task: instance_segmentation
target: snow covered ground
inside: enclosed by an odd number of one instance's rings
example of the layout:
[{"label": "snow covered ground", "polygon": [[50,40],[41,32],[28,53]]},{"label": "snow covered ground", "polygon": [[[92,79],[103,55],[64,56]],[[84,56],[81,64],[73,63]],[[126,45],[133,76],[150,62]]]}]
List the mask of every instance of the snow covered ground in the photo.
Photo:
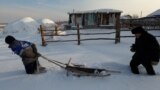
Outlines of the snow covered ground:
[{"label": "snow covered ground", "polygon": [[[150,76],[146,75],[146,72],[143,67],[140,67],[140,72],[143,73],[139,75],[135,75],[130,72],[129,63],[133,54],[133,53],[129,51],[131,45],[134,41],[134,38],[122,38],[120,44],[114,44],[114,41],[101,40],[95,41],[85,41],[81,42],[81,45],[77,45],[77,42],[58,42],[50,43],[45,47],[41,47],[41,38],[39,34],[34,31],[31,33],[19,32],[19,30],[22,30],[21,27],[15,29],[19,29],[17,33],[7,33],[1,35],[0,40],[0,56],[1,54],[0,61],[0,90],[160,90],[160,65],[154,67],[155,71],[157,72],[157,76]],[[65,63],[67,63],[70,57],[72,58],[71,62],[74,63],[83,64],[89,67],[96,67],[101,68],[121,71],[121,73],[117,73],[107,77],[84,77],[66,76],[66,71],[59,67],[41,58],[39,58],[41,65],[47,68],[47,73],[32,75],[26,75],[21,59],[13,53],[11,51],[5,43],[4,41],[5,35],[12,34],[18,39],[30,41],[36,43],[39,52],[49,58],[55,60]],[[160,31],[149,31],[155,35],[159,35]],[[131,32],[122,32],[121,35],[131,35]],[[14,29],[13,28],[8,28],[8,31]],[[160,38],[156,39],[160,42]]]}]

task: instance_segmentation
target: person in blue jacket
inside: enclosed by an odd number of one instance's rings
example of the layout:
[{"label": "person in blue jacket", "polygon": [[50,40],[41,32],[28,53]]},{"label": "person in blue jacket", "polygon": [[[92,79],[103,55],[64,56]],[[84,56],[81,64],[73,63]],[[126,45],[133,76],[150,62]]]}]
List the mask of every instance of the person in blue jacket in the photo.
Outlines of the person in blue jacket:
[{"label": "person in blue jacket", "polygon": [[37,51],[36,45],[33,43],[26,41],[16,40],[13,36],[9,35],[7,37],[6,35],[5,41],[9,46],[10,49],[16,54],[22,58],[22,61],[23,63],[27,74],[33,74],[38,73],[40,68],[44,68],[45,67],[41,67],[39,63],[38,58],[40,55]]}]

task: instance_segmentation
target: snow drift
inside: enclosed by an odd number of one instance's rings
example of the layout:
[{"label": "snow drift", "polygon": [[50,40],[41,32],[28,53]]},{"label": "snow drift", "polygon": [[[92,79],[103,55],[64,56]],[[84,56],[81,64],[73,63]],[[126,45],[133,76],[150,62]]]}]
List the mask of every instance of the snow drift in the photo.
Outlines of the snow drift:
[{"label": "snow drift", "polygon": [[39,24],[49,28],[50,27],[55,27],[56,25],[57,24],[53,21],[49,19],[45,18],[44,19],[40,19],[36,21],[39,23]]},{"label": "snow drift", "polygon": [[34,33],[38,31],[37,28],[39,27],[39,23],[32,18],[30,17],[25,17],[25,18],[18,20],[14,22],[10,23],[4,28],[4,32],[2,33],[6,34],[21,33],[25,33],[23,32],[28,33]]}]

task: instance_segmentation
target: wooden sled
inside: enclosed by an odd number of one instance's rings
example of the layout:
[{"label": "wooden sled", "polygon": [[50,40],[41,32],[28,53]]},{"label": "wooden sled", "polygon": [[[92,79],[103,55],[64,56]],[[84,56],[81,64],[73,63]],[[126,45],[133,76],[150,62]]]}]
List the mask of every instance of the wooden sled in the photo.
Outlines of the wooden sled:
[{"label": "wooden sled", "polygon": [[115,71],[103,69],[95,68],[86,67],[83,65],[75,64],[71,63],[71,57],[68,63],[67,64],[54,60],[49,59],[43,56],[41,56],[41,57],[50,62],[54,64],[59,66],[67,71],[67,74],[66,74],[68,77],[70,72],[73,76],[79,76],[77,77],[84,76],[95,76],[99,77],[110,76],[112,72],[116,73],[120,73],[120,71]]}]

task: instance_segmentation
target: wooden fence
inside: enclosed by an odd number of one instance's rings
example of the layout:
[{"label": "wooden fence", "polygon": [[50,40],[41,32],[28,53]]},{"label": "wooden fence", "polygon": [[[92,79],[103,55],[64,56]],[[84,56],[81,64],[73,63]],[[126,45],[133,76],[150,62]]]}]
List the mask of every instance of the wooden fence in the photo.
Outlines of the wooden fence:
[{"label": "wooden fence", "polygon": [[[46,30],[44,26],[40,25],[40,29],[42,42],[42,46],[46,46],[47,44],[47,42],[65,42],[76,41],[79,46],[81,43],[81,41],[96,40],[114,40],[116,44],[117,43],[120,42],[120,35],[120,31],[117,31],[117,30],[113,32],[112,30],[112,32],[108,32],[104,33],[105,32],[99,33],[100,32],[96,33],[98,32],[94,33],[90,33],[92,32],[92,30],[88,30],[89,31],[91,32],[87,33],[83,33],[83,31],[88,31],[86,30],[88,29],[81,29],[81,31],[78,24],[77,26],[77,30],[64,30],[62,31],[67,31],[67,32],[69,31],[73,33],[68,33],[64,35],[62,35],[58,34],[59,29],[58,31],[57,27],[56,26],[54,30]],[[73,35],[74,37],[73,39],[61,40],[53,40],[53,36],[54,37],[56,36],[61,36],[61,38],[66,38],[66,36],[72,37]],[[109,35],[110,34],[115,34],[115,37],[111,38],[94,37],[94,35],[105,36],[105,35]],[[92,38],[80,38],[85,35],[86,35],[88,35],[85,37],[90,36],[92,36]],[[49,36],[52,37],[52,40],[49,40],[45,37]],[[109,31],[107,30],[105,29],[105,31]],[[119,28],[118,25],[117,28]],[[117,34],[118,32],[119,34]],[[48,32],[50,33],[47,33]]]},{"label": "wooden fence", "polygon": [[151,17],[149,18],[132,19],[122,19],[121,22],[121,27],[124,28],[131,28],[135,26],[143,26],[144,29],[149,30],[160,30],[160,17]]},{"label": "wooden fence", "polygon": [[[160,29],[154,29],[152,30],[148,29],[144,29],[148,32],[152,31],[156,31],[158,34],[152,36],[154,36],[158,38],[160,37],[160,33],[159,35],[160,31]],[[120,37],[121,38],[135,38],[135,36],[133,35],[123,35],[121,34]],[[130,32],[131,34],[131,29],[126,29],[128,30],[124,29],[126,30],[121,29],[120,32],[122,33],[125,32]]]},{"label": "wooden fence", "polygon": [[[101,32],[101,30],[100,30],[97,32],[95,32],[93,33],[94,30],[88,29],[81,29],[80,31],[79,26],[78,24],[77,26],[77,30],[62,30],[66,32],[70,32],[72,33],[68,33],[63,35],[58,34],[59,29],[58,31],[57,27],[56,26],[54,30],[48,30],[44,27],[41,24],[40,28],[41,33],[42,45],[42,46],[46,46],[47,44],[47,42],[70,42],[74,41],[77,42],[78,45],[82,44],[81,43],[81,41],[96,40],[114,40],[116,44],[118,41],[116,40],[120,40],[122,38],[133,38],[136,36],[132,35],[120,35],[120,31],[121,32],[131,32],[131,30],[124,30],[116,31],[104,29],[106,32]],[[66,40],[54,40],[54,36],[55,38],[56,36],[59,36],[64,39]],[[72,37],[73,35],[73,39],[65,39],[67,37]],[[46,37],[48,36],[52,38],[49,41]],[[155,37],[160,37],[160,35],[155,35]],[[117,32],[119,33],[117,36],[116,34]],[[94,37],[96,36],[94,35],[98,35],[98,37]],[[88,32],[86,34],[86,31],[90,31]],[[112,35],[112,36],[111,38],[110,36],[108,35]],[[100,36],[104,36],[105,37],[99,37]],[[108,39],[106,36],[109,36]],[[107,32],[108,30],[110,32]],[[113,37],[114,36],[115,34],[115,37]]]}]

